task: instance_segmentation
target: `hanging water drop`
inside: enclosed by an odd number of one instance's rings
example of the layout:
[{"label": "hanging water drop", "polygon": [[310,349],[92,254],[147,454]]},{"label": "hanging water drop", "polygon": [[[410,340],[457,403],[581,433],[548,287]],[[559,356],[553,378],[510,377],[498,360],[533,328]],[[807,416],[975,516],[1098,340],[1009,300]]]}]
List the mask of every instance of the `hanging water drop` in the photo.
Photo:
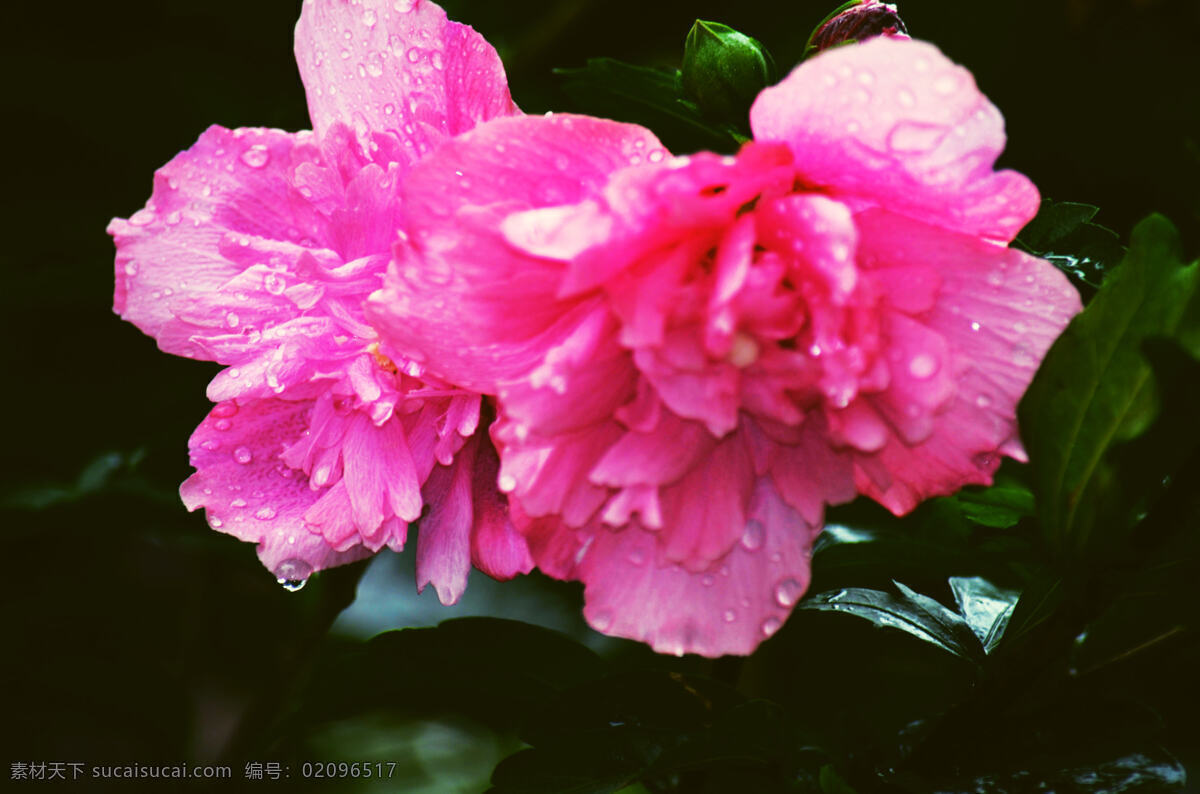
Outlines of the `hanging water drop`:
[{"label": "hanging water drop", "polygon": [[274,574],[278,583],[290,592],[296,592],[303,588],[306,584],[313,571],[312,566],[303,560],[293,558],[284,561],[275,569]]}]

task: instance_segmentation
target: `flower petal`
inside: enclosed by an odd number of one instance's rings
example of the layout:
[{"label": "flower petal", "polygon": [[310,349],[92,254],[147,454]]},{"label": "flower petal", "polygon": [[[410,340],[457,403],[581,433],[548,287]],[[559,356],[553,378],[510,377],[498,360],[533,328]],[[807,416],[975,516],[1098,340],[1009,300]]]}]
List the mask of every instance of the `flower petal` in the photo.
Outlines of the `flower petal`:
[{"label": "flower petal", "polygon": [[534,369],[547,348],[557,343],[587,314],[586,297],[558,299],[558,290],[564,274],[564,264],[517,249],[502,229],[506,217],[523,210],[577,203],[601,189],[612,172],[662,147],[650,132],[638,126],[585,117],[558,115],[549,117],[497,119],[445,144],[415,167],[404,184],[403,199],[410,238],[396,247],[384,288],[369,299],[367,313],[391,347],[427,367],[433,373],[468,388],[493,394],[498,383]]},{"label": "flower petal", "polygon": [[751,125],[757,141],[784,141],[794,150],[799,177],[814,187],[833,188],[841,199],[849,196],[949,228],[1008,242],[1038,210],[1039,198],[1036,188],[1020,173],[991,170],[1005,143],[1002,115],[977,88],[971,73],[951,62],[930,43],[884,38],[829,50],[801,64],[782,82],[761,92],[751,111]]},{"label": "flower petal", "polygon": [[217,405],[189,439],[190,460],[197,472],[181,485],[180,494],[189,511],[204,507],[211,527],[258,545],[259,557],[267,568],[281,579],[303,579],[315,571],[348,563],[370,555],[387,540],[402,548],[404,538],[384,538],[372,547],[355,542],[337,549],[304,516],[322,498],[324,491],[311,489],[307,478],[281,461],[280,451],[306,431],[311,403],[276,400],[263,400],[244,403],[226,402]]},{"label": "flower petal", "polygon": [[494,48],[471,27],[447,20],[444,10],[428,0],[364,0],[352,3],[341,0],[306,0],[296,29],[295,51],[315,131],[322,139],[334,124],[341,122],[354,129],[365,149],[372,133],[390,132],[402,139],[409,162],[414,162],[448,136],[459,135],[482,121],[518,112],[510,97],[504,69]]},{"label": "flower petal", "polygon": [[537,565],[552,576],[585,582],[585,618],[599,632],[646,642],[657,652],[715,657],[726,654],[748,654],[781,627],[793,606],[807,588],[813,528],[777,496],[767,479],[758,480],[747,522],[748,539],[735,545],[728,555],[704,572],[692,572],[665,559],[658,548],[657,535],[634,524],[618,532],[594,524],[582,530],[572,530],[551,519],[523,521]]},{"label": "flower petal", "polygon": [[[874,209],[859,215],[860,255],[869,273],[930,271],[922,281],[941,284],[932,306],[890,324],[893,330],[903,327],[910,340],[891,339],[892,349],[912,347],[903,357],[910,365],[893,368],[894,380],[887,391],[864,398],[896,428],[883,448],[871,454],[855,454],[858,488],[898,514],[911,510],[921,499],[953,492],[966,483],[989,484],[1002,454],[1021,455],[1016,423],[1016,407],[1050,345],[1081,307],[1079,295],[1063,274],[1047,262],[1025,254]],[[905,415],[920,414],[946,392],[946,382],[933,384],[945,375],[954,396],[930,417],[924,437],[913,437],[902,424]],[[923,328],[921,341],[911,337],[917,327]]]},{"label": "flower petal", "polygon": [[[213,357],[194,338],[243,332],[251,318],[285,317],[295,312],[286,299],[262,287],[267,268],[246,278],[257,279],[252,292],[242,292],[248,303],[238,307],[231,288],[224,302],[207,302],[202,309],[189,305],[189,298],[216,293],[248,268],[226,255],[255,239],[265,239],[296,247],[294,241],[318,235],[319,218],[289,190],[288,173],[298,163],[318,161],[319,154],[309,134],[245,128],[232,131],[213,125],[194,144],[156,172],[153,195],[145,207],[126,219],[114,219],[107,228],[117,245],[114,311],[157,340],[162,351],[193,358]],[[184,321],[176,314],[190,312]]]}]

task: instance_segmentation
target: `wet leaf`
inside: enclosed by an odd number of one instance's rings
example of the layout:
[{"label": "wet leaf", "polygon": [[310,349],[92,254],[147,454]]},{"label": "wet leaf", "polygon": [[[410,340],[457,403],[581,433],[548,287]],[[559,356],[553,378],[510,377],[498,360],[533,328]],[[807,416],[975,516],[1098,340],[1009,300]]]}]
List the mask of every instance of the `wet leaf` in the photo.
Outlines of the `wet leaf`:
[{"label": "wet leaf", "polygon": [[1171,337],[1194,356],[1200,354],[1200,302],[1196,298],[1200,266],[1182,264],[1177,230],[1161,216],[1151,216],[1134,230],[1130,252],[1083,313],[1076,317],[1049,352],[1018,410],[1022,431],[1031,460],[1031,472],[1040,522],[1053,544],[1061,548],[1085,548],[1100,525],[1111,535],[1121,535],[1131,523],[1130,508],[1139,495],[1127,492],[1108,453],[1115,445],[1139,437],[1158,416],[1159,398],[1151,367],[1142,346],[1151,337]]},{"label": "wet leaf", "polygon": [[846,613],[865,619],[878,626],[898,629],[971,662],[979,662],[983,654],[982,647],[963,618],[930,597],[917,593],[899,582],[893,582],[900,592],[899,596],[881,591],[862,588],[848,588],[816,594],[799,602],[797,609]]},{"label": "wet leaf", "polygon": [[1000,642],[1019,597],[1019,591],[997,587],[981,577],[950,577],[949,583],[960,612],[968,626],[980,641],[986,653],[990,654]]}]

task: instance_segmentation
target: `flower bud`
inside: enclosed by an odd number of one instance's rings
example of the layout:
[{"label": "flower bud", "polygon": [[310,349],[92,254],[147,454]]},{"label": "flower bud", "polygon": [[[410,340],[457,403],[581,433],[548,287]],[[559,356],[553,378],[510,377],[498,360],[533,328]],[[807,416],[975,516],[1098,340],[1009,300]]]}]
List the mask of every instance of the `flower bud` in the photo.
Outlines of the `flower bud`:
[{"label": "flower bud", "polygon": [[772,57],[760,42],[723,24],[698,19],[687,36],[681,74],[681,83],[685,95],[694,101],[705,117],[745,127],[749,110],[759,91],[775,82],[775,67]]},{"label": "flower bud", "polygon": [[874,0],[851,0],[835,10],[820,23],[810,37],[805,52],[805,58],[831,47],[881,36],[908,38],[906,26],[899,16],[895,5]]}]

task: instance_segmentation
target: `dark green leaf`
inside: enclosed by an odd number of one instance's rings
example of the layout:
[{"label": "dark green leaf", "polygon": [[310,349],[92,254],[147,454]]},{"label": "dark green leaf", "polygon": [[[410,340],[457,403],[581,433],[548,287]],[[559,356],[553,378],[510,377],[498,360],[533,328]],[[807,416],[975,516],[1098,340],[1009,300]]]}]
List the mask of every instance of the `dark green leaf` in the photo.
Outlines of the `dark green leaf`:
[{"label": "dark green leaf", "polygon": [[1002,482],[998,479],[995,485],[983,489],[967,488],[946,499],[956,502],[965,518],[977,524],[992,528],[1005,529],[1015,525],[1023,518],[1034,515],[1034,499],[1032,491],[1024,484],[1013,481]]},{"label": "dark green leaf", "polygon": [[1136,438],[1153,422],[1159,409],[1153,374],[1142,348],[1144,341],[1157,335],[1176,339],[1193,355],[1199,354],[1200,305],[1195,298],[1200,272],[1198,265],[1183,266],[1178,250],[1178,234],[1168,220],[1153,215],[1135,229],[1129,254],[1084,312],[1077,316],[1049,352],[1018,410],[1030,457],[1032,478],[1043,529],[1058,547],[1085,547],[1098,524],[1119,535],[1131,522],[1130,508],[1139,495],[1126,493],[1108,453],[1115,444]]},{"label": "dark green leaf", "polygon": [[1044,624],[1056,613],[1064,598],[1064,585],[1059,579],[1044,575],[1035,578],[1031,584],[1024,589],[1016,603],[1008,620],[1003,639],[1006,646],[1015,644],[1018,640]]},{"label": "dark green leaf", "polygon": [[832,765],[826,765],[821,767],[819,774],[819,783],[822,794],[856,794],[855,790],[840,776]]},{"label": "dark green leaf", "polygon": [[1118,264],[1125,254],[1116,233],[1092,222],[1099,209],[1091,205],[1069,202],[1060,202],[1044,199],[1037,215],[1018,235],[1014,243],[1016,247],[1046,258],[1062,270],[1088,295],[1103,282],[1106,273]]},{"label": "dark green leaf", "polygon": [[817,594],[802,600],[796,609],[839,612],[853,615],[867,620],[878,626],[895,628],[910,634],[964,659],[977,663],[982,655],[982,648],[963,618],[933,599],[913,591],[899,582],[894,582],[901,594],[897,596],[886,592],[861,588],[849,588]]},{"label": "dark green leaf", "polygon": [[555,70],[562,82],[562,88],[575,103],[578,111],[616,120],[640,124],[653,130],[667,148],[676,153],[709,150],[730,153],[736,151],[744,139],[733,130],[711,123],[702,117],[695,105],[681,97],[678,72],[631,65],[611,58],[588,59],[586,67]]},{"label": "dark green leaf", "polygon": [[949,583],[960,612],[969,627],[982,644],[985,652],[990,654],[1002,638],[1019,597],[1019,591],[997,587],[981,577],[950,577]]}]

